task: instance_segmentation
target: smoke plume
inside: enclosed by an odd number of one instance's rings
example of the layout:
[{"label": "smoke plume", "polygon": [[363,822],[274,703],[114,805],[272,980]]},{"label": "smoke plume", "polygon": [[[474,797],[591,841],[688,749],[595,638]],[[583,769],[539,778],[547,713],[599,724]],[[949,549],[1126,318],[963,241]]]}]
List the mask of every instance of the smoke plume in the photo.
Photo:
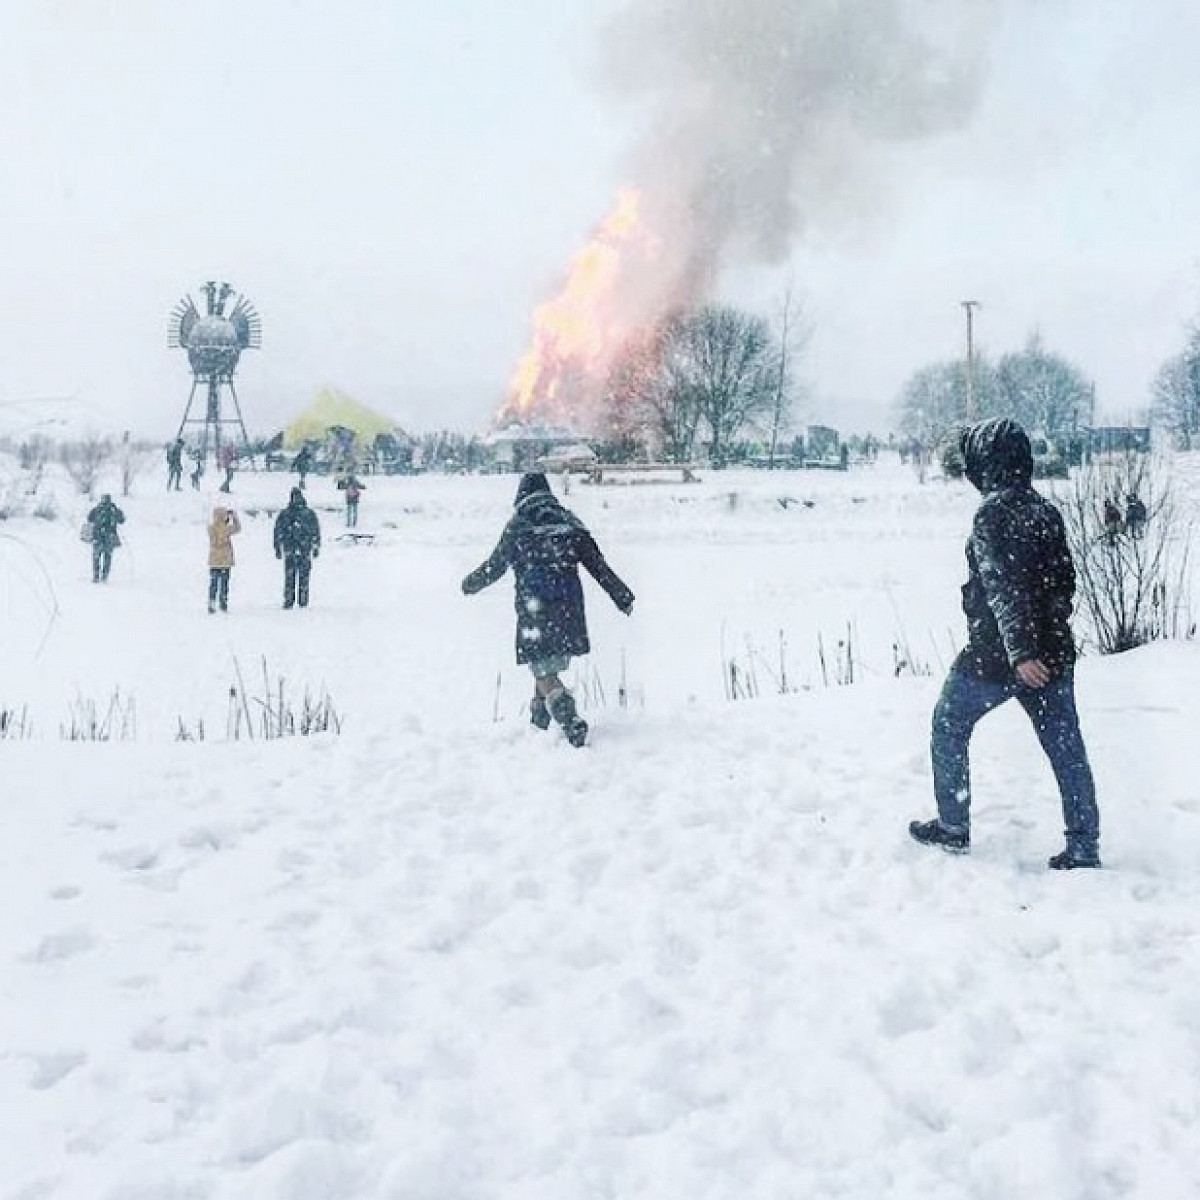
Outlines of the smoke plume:
[{"label": "smoke plume", "polygon": [[862,210],[876,184],[877,149],[882,145],[951,131],[969,121],[981,90],[987,36],[997,7],[996,0],[629,0],[607,30],[603,59],[606,79],[619,94],[646,104],[649,125],[629,167],[633,184],[642,190],[648,223],[662,238],[659,285],[674,303],[686,303],[709,295],[724,268],[780,263],[805,227],[836,220],[841,211]]},{"label": "smoke plume", "polygon": [[863,211],[884,182],[882,146],[953,130],[970,120],[981,88],[985,41],[999,0],[627,0],[606,31],[603,58],[606,81],[622,96],[644,105],[647,125],[627,167],[627,185],[614,210],[573,259],[559,293],[535,311],[533,338],[518,365],[499,422],[539,419],[579,429],[602,429],[610,418],[604,383],[625,347],[658,325],[668,313],[712,298],[724,272],[732,267],[781,263],[804,228]]}]

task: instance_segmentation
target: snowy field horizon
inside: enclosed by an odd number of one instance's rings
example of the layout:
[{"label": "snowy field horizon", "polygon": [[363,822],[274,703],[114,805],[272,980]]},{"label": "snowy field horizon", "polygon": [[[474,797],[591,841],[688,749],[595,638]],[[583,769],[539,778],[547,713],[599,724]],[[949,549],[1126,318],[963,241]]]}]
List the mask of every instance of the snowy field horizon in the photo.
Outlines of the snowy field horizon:
[{"label": "snowy field horizon", "polygon": [[[95,585],[79,528],[89,505],[54,466],[41,484],[55,519],[22,516],[0,523],[2,708],[23,714],[25,736],[1,742],[7,785],[0,813],[0,1200],[492,1200],[893,1198],[1103,1200],[1200,1196],[1200,745],[1193,734],[1200,645],[1176,641],[1078,664],[1078,698],[1103,812],[1104,871],[1054,875],[1044,865],[1063,838],[1055,783],[1021,712],[1005,708],[982,724],[973,743],[975,842],[969,859],[929,853],[907,839],[907,820],[932,814],[927,722],[943,675],[965,634],[958,596],[975,493],[964,483],[918,480],[887,455],[851,472],[705,472],[700,483],[597,487],[552,481],[638,597],[630,619],[585,583],[593,651],[569,676],[594,735],[582,751],[528,726],[529,673],[513,664],[511,581],[465,599],[458,582],[489,553],[510,510],[516,476],[367,477],[358,527],[374,544],[349,544],[333,479],[313,476],[306,491],[325,532],[309,610],[284,612],[270,526],[295,476],[239,473],[231,493],[162,490],[165,473],[139,477],[130,498],[102,479],[128,515],[108,585]],[[232,738],[231,686],[260,697],[264,676],[292,701],[328,694],[342,732],[268,741]],[[228,615],[206,612],[206,521],[218,502],[242,514]],[[62,727],[117,698],[127,740],[63,741]],[[1200,465],[1193,454],[1172,462],[1189,516],[1200,515]],[[4,462],[5,487],[22,487],[14,462]]]}]

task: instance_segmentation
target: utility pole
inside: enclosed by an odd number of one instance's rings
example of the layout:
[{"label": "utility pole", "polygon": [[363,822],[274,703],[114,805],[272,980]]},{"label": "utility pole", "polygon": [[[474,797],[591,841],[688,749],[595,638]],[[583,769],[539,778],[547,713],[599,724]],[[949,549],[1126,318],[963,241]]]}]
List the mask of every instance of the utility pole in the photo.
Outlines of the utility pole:
[{"label": "utility pole", "polygon": [[975,363],[973,330],[974,316],[974,310],[982,305],[976,300],[965,300],[961,302],[966,316],[967,355],[966,372],[966,385],[967,391],[966,414],[967,420],[974,422],[977,418],[975,391]]}]

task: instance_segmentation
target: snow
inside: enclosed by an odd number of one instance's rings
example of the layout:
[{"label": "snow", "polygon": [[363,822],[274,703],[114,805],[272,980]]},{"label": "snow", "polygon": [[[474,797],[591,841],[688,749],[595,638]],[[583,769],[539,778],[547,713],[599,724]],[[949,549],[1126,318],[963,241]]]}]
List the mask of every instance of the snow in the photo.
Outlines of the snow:
[{"label": "snow", "polygon": [[[61,521],[8,521],[1,540],[0,703],[28,706],[34,736],[0,744],[0,1199],[5,1200],[551,1200],[609,1198],[1189,1198],[1200,1194],[1200,748],[1193,731],[1200,648],[1187,642],[1079,664],[1078,693],[1104,818],[1103,872],[1047,873],[1044,858],[1062,844],[1056,788],[1022,714],[1011,706],[988,718],[976,736],[974,853],[957,859],[914,846],[904,825],[933,811],[926,745],[928,716],[956,636],[962,544],[975,500],[964,486],[927,484],[886,463],[846,475],[709,474],[701,485],[572,489],[568,499],[639,597],[629,620],[588,585],[594,654],[575,679],[594,737],[582,752],[527,726],[528,677],[512,665],[511,584],[463,599],[457,581],[489,552],[511,501],[512,478],[368,478],[360,519],[374,546],[340,545],[333,481],[309,482],[327,534],[308,612],[281,612],[266,509],[285,500],[290,478],[238,476],[233,499],[246,516],[227,616],[205,612],[204,521],[217,493],[161,495],[159,478],[138,481],[109,587],[94,587],[77,529],[83,506],[59,480]],[[267,742],[225,738],[235,659],[253,695],[265,661],[293,698],[326,686],[345,723],[341,735]],[[58,740],[72,701],[106,702],[116,687],[136,704],[137,740],[99,744]],[[831,660],[851,627],[858,683],[823,686],[816,635]],[[728,702],[721,646],[758,671],[758,699]],[[903,636],[932,675],[893,674],[893,642]],[[173,741],[179,722],[205,722],[205,742]],[[779,630],[791,686],[779,689]]]}]

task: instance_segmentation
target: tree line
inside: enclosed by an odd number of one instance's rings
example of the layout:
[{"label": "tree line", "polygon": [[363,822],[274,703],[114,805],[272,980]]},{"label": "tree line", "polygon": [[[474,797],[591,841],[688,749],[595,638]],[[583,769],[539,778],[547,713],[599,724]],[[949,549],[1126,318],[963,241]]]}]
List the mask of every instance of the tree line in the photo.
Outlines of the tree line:
[{"label": "tree line", "polygon": [[[917,370],[905,384],[895,406],[899,432],[927,447],[934,446],[950,428],[970,420],[1009,415],[1064,450],[1095,421],[1095,386],[1079,367],[1047,348],[1039,334],[1033,333],[1022,349],[993,359],[985,354],[976,357],[970,379],[965,359],[936,362]],[[1168,434],[1178,449],[1200,448],[1200,325],[1198,321],[1190,330],[1183,348],[1162,365],[1151,388],[1149,423]]]}]

